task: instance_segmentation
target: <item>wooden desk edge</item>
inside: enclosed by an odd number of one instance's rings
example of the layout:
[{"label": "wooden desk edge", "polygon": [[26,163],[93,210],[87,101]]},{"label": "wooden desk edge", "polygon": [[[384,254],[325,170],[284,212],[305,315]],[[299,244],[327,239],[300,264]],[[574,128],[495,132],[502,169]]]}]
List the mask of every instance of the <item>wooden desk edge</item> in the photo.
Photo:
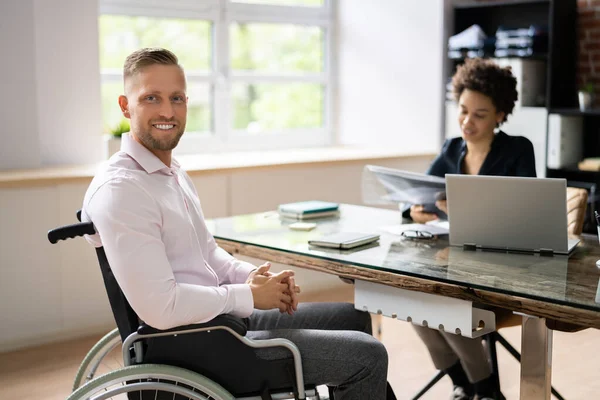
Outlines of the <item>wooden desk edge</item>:
[{"label": "wooden desk edge", "polygon": [[526,314],[563,322],[587,327],[600,328],[600,320],[598,312],[557,304],[553,304],[550,309],[546,302],[511,295],[459,286],[453,284],[435,281],[350,265],[344,263],[327,260],[260,247],[217,238],[217,243],[225,250],[234,255],[238,254],[297,267],[323,272],[339,276],[375,282],[395,287],[461,299],[499,307]]}]

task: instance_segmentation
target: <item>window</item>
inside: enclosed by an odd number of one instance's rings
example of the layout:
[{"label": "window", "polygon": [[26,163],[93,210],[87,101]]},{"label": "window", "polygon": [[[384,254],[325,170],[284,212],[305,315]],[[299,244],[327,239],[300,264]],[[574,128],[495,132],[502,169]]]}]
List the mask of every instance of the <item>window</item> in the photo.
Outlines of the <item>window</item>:
[{"label": "window", "polygon": [[100,66],[102,79],[103,121],[107,131],[122,119],[117,99],[122,92],[122,64],[128,54],[139,47],[164,47],[174,51],[185,70],[188,83],[188,118],[186,132],[177,150],[179,154],[224,150],[264,149],[329,144],[332,137],[330,120],[332,83],[331,48],[331,0],[172,0],[168,2],[157,0],[101,0],[101,14],[99,18],[100,48]]}]

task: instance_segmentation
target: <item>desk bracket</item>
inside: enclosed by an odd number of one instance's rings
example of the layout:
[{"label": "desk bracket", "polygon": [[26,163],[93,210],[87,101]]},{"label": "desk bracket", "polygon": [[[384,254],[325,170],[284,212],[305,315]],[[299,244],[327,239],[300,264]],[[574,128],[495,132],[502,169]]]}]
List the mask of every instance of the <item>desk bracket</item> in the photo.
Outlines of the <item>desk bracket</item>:
[{"label": "desk bracket", "polygon": [[493,311],[476,308],[471,301],[464,300],[415,291],[408,290],[371,282],[355,280],[355,308],[361,310],[405,321],[411,322],[416,325],[420,325],[471,338],[479,337],[495,330],[495,315]]}]

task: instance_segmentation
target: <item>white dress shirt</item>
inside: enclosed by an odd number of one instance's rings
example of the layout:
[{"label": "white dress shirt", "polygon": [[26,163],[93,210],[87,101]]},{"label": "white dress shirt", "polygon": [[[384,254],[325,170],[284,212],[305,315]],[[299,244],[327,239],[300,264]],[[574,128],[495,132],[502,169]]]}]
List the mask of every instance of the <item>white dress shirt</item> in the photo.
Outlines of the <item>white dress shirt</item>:
[{"label": "white dress shirt", "polygon": [[197,193],[189,176],[174,159],[170,168],[147,149],[124,133],[120,151],[103,164],[87,190],[83,205],[82,220],[94,222],[97,234],[86,238],[95,247],[103,246],[115,278],[133,309],[144,322],[158,329],[167,329],[177,326],[208,321],[221,314],[228,313],[241,317],[248,317],[253,312],[253,297],[249,286],[245,282],[254,266],[234,258],[218,246],[206,226]]}]

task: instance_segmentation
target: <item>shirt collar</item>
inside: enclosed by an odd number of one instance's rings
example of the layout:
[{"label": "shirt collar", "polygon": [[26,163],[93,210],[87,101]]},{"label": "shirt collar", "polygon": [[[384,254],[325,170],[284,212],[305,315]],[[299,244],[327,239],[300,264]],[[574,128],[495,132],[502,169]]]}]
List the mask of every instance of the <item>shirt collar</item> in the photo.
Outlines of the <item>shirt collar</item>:
[{"label": "shirt collar", "polygon": [[144,146],[131,137],[129,133],[124,133],[121,138],[121,150],[127,154],[132,158],[149,174],[162,170],[166,172],[179,168],[179,163],[174,159],[172,159],[172,168],[167,167],[160,159]]}]

